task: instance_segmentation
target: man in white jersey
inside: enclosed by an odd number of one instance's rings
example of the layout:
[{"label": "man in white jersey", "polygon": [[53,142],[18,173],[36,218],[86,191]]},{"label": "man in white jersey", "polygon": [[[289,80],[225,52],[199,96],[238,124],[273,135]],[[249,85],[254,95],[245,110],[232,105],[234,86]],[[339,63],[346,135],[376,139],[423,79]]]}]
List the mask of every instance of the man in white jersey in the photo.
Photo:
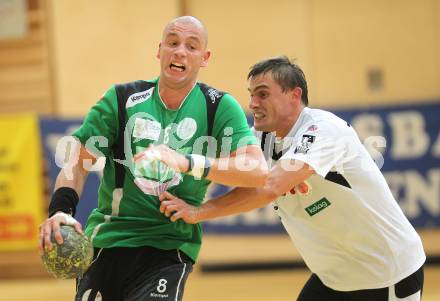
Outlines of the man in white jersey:
[{"label": "man in white jersey", "polygon": [[161,211],[173,221],[182,219],[189,223],[196,223],[209,219],[245,212],[272,202],[273,207],[307,265],[313,273],[298,297],[298,301],[341,301],[348,300],[365,301],[420,300],[423,286],[423,265],[426,259],[420,238],[399,207],[380,171],[362,144],[353,128],[345,121],[326,111],[308,108],[307,85],[303,71],[295,64],[291,63],[287,57],[278,57],[261,61],[252,67],[248,76],[251,99],[250,108],[253,112],[255,131],[271,167],[270,175],[264,187],[258,188],[236,188],[225,195],[209,201],[198,207],[192,206],[167,192],[162,195]]}]

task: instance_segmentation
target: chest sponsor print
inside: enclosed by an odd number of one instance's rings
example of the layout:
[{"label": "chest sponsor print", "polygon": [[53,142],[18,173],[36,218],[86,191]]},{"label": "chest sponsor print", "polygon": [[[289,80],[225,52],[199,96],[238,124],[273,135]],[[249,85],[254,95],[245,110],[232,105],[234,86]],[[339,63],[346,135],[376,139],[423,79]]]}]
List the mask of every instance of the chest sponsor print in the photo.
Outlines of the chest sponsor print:
[{"label": "chest sponsor print", "polygon": [[136,118],[135,120],[135,124],[133,130],[133,137],[140,139],[147,139],[155,141],[158,141],[161,133],[161,124],[158,122],[154,120],[140,118]]},{"label": "chest sponsor print", "polygon": [[192,118],[185,118],[179,122],[177,126],[176,133],[179,138],[183,140],[187,140],[189,139],[195,134],[197,129],[197,125],[196,121]]}]

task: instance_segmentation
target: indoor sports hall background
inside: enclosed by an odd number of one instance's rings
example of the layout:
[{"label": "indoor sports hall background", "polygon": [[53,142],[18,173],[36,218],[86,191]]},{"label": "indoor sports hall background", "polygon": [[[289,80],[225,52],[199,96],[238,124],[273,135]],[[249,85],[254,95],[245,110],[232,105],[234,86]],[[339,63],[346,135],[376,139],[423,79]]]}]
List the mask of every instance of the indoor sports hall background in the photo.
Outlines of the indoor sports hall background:
[{"label": "indoor sports hall background", "polygon": [[[55,176],[62,160],[55,156],[58,140],[78,127],[87,111],[111,84],[138,79],[149,79],[158,75],[159,65],[155,56],[163,27],[170,19],[180,15],[194,15],[204,22],[209,32],[209,45],[212,55],[208,68],[201,70],[200,80],[233,94],[247,111],[248,99],[246,76],[251,65],[266,57],[284,55],[294,58],[304,70],[309,84],[310,106],[328,109],[352,123],[377,163],[383,163],[382,171],[405,213],[422,237],[428,255],[424,301],[440,301],[440,108],[440,0],[377,0],[363,1],[341,0],[274,0],[270,1],[232,0],[26,0],[0,0],[0,300],[72,300],[75,282],[55,280],[48,275],[40,263],[36,249],[38,227],[45,215]],[[294,300],[309,274],[271,208],[265,208],[242,215],[205,223],[205,237],[200,260],[188,282],[185,300],[277,301]],[[90,175],[80,203],[78,219],[84,222],[90,209],[95,206],[99,171]],[[225,192],[227,187],[211,186],[210,196]]]}]

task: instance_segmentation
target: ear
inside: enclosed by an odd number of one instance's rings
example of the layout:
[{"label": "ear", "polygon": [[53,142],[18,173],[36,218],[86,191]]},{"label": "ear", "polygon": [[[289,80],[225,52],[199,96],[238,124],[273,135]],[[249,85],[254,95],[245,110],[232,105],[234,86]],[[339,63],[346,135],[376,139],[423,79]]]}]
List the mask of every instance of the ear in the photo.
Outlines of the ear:
[{"label": "ear", "polygon": [[161,45],[161,41],[158,46],[158,48],[156,56],[159,60],[160,58],[160,53]]},{"label": "ear", "polygon": [[302,89],[299,87],[295,87],[295,88],[291,90],[292,94],[292,98],[295,100],[299,100],[301,102],[302,93]]},{"label": "ear", "polygon": [[202,67],[206,67],[208,66],[208,62],[211,55],[211,54],[210,50],[206,50],[204,54],[203,59],[200,66]]}]

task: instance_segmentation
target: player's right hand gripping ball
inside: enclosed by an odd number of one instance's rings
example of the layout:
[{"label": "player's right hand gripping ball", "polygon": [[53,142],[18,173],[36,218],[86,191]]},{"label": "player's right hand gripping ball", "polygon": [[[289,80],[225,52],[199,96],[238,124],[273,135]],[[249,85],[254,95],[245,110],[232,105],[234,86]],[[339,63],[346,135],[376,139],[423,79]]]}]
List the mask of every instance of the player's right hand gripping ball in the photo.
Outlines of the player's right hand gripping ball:
[{"label": "player's right hand gripping ball", "polygon": [[52,233],[51,239],[53,248],[49,250],[45,248],[41,258],[44,265],[49,272],[57,278],[64,279],[73,279],[83,275],[88,268],[93,258],[93,248],[91,243],[87,237],[76,232],[74,228],[70,226],[62,225],[60,229],[63,238],[63,242],[61,245],[57,244]]}]

